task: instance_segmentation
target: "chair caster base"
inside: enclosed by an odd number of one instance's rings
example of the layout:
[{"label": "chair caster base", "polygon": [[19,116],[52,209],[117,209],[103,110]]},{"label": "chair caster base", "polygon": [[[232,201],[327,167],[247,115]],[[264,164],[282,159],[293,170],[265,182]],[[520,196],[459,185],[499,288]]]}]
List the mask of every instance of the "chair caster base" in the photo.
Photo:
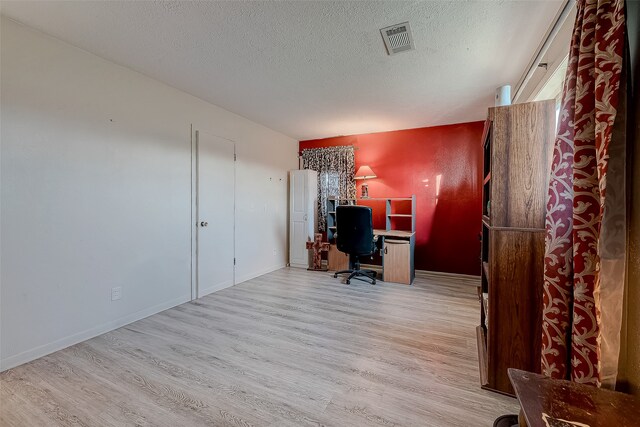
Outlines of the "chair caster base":
[{"label": "chair caster base", "polygon": [[334,273],[334,278],[338,278],[342,274],[349,274],[345,281],[346,284],[350,284],[353,279],[361,280],[369,283],[375,286],[376,282],[377,274],[374,270],[360,270],[358,265],[355,269],[345,270],[338,271]]}]

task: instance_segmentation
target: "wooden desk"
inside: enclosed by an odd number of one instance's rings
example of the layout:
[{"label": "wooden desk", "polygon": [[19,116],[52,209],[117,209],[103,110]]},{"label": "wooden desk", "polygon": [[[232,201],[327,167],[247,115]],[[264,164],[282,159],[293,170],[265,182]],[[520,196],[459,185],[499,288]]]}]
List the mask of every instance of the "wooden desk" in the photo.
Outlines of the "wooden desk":
[{"label": "wooden desk", "polygon": [[415,232],[395,230],[390,230],[374,229],[374,236],[378,236],[382,260],[382,275],[384,281],[406,284],[411,285],[415,277],[414,259],[415,241]]},{"label": "wooden desk", "polygon": [[583,427],[630,427],[640,425],[640,399],[631,395],[598,388],[591,386],[568,381],[551,379],[545,376],[515,369],[509,369],[508,374],[525,417],[528,427],[570,427],[574,426]]},{"label": "wooden desk", "polygon": [[398,230],[392,230],[374,229],[374,236],[379,236],[395,238],[404,239],[410,239],[411,237],[415,236],[415,232],[404,231]]},{"label": "wooden desk", "polygon": [[[407,284],[412,284],[415,277],[414,257],[415,245],[416,213],[416,198],[413,194],[411,197],[371,198],[357,200],[356,204],[367,206],[367,202],[384,202],[386,229],[374,229],[374,235],[378,237],[378,247],[380,251],[382,262],[382,280],[392,282]],[[327,238],[331,242],[337,229],[337,207],[343,202],[351,204],[352,200],[340,200],[330,197],[327,202]],[[343,265],[347,262],[347,258],[333,246],[330,250],[328,258],[329,270],[335,270],[347,269]]]}]

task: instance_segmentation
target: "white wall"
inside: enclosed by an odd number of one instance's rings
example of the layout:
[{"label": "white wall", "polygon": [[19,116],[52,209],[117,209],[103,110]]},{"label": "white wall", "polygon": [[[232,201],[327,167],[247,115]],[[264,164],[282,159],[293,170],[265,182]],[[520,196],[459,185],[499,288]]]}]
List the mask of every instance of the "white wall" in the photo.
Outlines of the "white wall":
[{"label": "white wall", "polygon": [[[242,281],[286,265],[287,194],[286,171],[297,167],[297,141],[135,72],[75,48],[2,17],[1,26],[1,173],[0,368],[6,369],[167,308],[189,300],[191,281],[191,126],[236,141],[237,151],[237,280]],[[123,286],[123,299],[112,303],[110,293],[113,286]]]}]

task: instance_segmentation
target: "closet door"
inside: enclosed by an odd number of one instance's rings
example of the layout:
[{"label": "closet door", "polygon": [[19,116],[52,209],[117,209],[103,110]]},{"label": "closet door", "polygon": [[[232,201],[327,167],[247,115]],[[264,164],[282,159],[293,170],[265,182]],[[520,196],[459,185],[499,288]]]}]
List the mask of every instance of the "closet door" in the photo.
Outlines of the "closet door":
[{"label": "closet door", "polygon": [[308,251],[306,248],[306,242],[313,239],[313,235],[315,232],[315,212],[317,200],[317,172],[308,170],[295,170],[290,172],[290,225],[289,227],[290,237],[289,260],[291,267],[308,268]]},{"label": "closet door", "polygon": [[232,141],[201,131],[196,131],[197,143],[197,285],[196,297],[199,298],[212,292],[234,285],[235,268],[235,145]]}]

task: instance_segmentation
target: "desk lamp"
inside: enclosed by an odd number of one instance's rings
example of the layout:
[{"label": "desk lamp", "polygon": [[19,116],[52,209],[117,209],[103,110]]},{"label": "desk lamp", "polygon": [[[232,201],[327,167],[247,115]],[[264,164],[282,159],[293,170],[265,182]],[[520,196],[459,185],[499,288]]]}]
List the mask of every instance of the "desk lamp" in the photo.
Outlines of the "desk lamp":
[{"label": "desk lamp", "polygon": [[362,165],[358,170],[355,175],[355,179],[363,179],[364,181],[362,185],[362,194],[361,199],[365,199],[369,198],[368,191],[368,186],[366,183],[366,179],[371,179],[377,177],[370,167],[366,165]]}]

